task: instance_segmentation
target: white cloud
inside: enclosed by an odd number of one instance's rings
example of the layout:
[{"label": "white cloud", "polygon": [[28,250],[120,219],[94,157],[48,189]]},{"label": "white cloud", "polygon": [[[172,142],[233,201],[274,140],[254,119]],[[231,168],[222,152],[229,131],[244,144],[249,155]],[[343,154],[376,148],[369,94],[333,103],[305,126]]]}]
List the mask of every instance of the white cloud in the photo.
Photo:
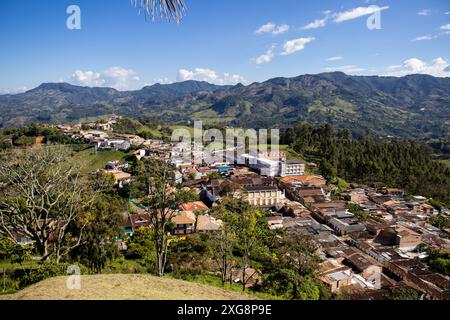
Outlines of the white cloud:
[{"label": "white cloud", "polygon": [[104,86],[106,80],[102,79],[102,78],[100,73],[89,71],[76,70],[72,76],[72,82],[78,85],[87,86]]},{"label": "white cloud", "polygon": [[134,84],[140,80],[139,76],[134,70],[130,69],[121,68],[116,66],[107,69],[101,72],[89,71],[76,70],[71,78],[71,82],[77,85],[87,86],[94,87],[111,87],[120,90],[127,90],[131,88]]},{"label": "white cloud", "polygon": [[364,7],[359,7],[343,12],[338,13],[335,15],[334,22],[339,23],[358,18],[363,16],[370,15],[383,10],[389,9],[389,7],[388,6],[382,7],[380,7],[376,5],[370,5],[372,6]]},{"label": "white cloud", "polygon": [[327,17],[322,19],[317,19],[314,21],[308,24],[301,29],[306,30],[321,28],[326,26],[326,23],[328,19]]},{"label": "white cloud", "polygon": [[163,85],[168,84],[172,84],[173,82],[173,81],[166,77],[164,78],[156,78],[151,81],[152,82],[146,83],[145,82],[144,86],[151,86],[157,84],[161,84]]},{"label": "white cloud", "polygon": [[450,30],[450,24],[446,24],[448,25],[444,25],[439,28],[442,30]]},{"label": "white cloud", "polygon": [[225,73],[221,76],[215,71],[210,69],[200,68],[193,69],[195,70],[179,69],[177,77],[178,81],[187,81],[189,80],[204,81],[215,84],[222,85],[232,85],[245,82],[245,78],[241,76],[242,75]]},{"label": "white cloud", "polygon": [[450,35],[450,30],[447,30],[434,35],[426,35],[417,37],[412,41],[419,41],[432,40],[443,36]]},{"label": "white cloud", "polygon": [[272,33],[272,34],[276,35],[285,33],[285,32],[289,31],[290,27],[288,26],[290,25],[284,24],[282,25],[281,25],[277,27],[276,28]]},{"label": "white cloud", "polygon": [[305,45],[315,40],[315,38],[313,37],[309,37],[305,38],[301,38],[288,41],[286,41],[283,47],[284,51],[280,54],[282,55],[289,55],[302,50],[305,48]]},{"label": "white cloud", "polygon": [[436,38],[438,36],[432,35],[434,36],[430,35],[426,35],[424,36],[420,36],[415,38],[413,41],[418,41],[431,40]]},{"label": "white cloud", "polygon": [[392,76],[403,76],[411,74],[426,74],[438,77],[450,77],[450,63],[443,58],[439,58],[435,59],[430,62],[423,61],[417,58],[412,58],[407,60],[406,60],[400,65],[395,65],[388,67],[387,75]]},{"label": "white cloud", "polygon": [[334,56],[336,57],[331,57],[327,59],[325,60],[327,61],[331,61],[329,62],[333,61],[337,61],[345,59],[341,56]]},{"label": "white cloud", "polygon": [[256,34],[271,33],[274,35],[277,35],[282,34],[290,30],[290,26],[286,24],[278,25],[275,24],[271,22],[270,22],[266,24],[261,26],[259,29],[255,31]]},{"label": "white cloud", "polygon": [[0,88],[0,95],[7,94],[15,94],[22,93],[28,90],[29,89],[25,86],[20,86],[22,87],[8,88]]},{"label": "white cloud", "polygon": [[430,10],[426,9],[422,10],[416,14],[423,16],[429,16],[430,14]]},{"label": "white cloud", "polygon": [[355,65],[345,65],[347,66],[333,67],[328,67],[323,69],[323,71],[330,72],[338,71],[350,74],[364,72],[362,71],[366,71],[366,69]]},{"label": "white cloud", "polygon": [[275,28],[276,26],[275,24],[271,22],[261,26],[258,30],[255,31],[255,33],[259,34],[272,32]]},{"label": "white cloud", "polygon": [[445,12],[445,15],[449,15],[450,13],[450,12]]},{"label": "white cloud", "polygon": [[271,45],[273,46],[264,54],[254,59],[255,63],[259,65],[262,64],[270,62],[274,57],[274,53],[275,45]]}]

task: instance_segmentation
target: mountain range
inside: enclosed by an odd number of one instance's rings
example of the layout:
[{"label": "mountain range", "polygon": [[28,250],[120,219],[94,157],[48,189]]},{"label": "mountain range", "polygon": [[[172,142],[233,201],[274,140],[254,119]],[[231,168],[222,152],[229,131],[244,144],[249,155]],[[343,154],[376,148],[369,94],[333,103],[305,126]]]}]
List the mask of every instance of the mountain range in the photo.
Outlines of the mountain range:
[{"label": "mountain range", "polygon": [[33,123],[58,123],[75,122],[104,115],[115,114],[139,118],[152,118],[171,124],[192,124],[192,120],[202,120],[208,124],[215,124],[257,128],[285,128],[298,122],[329,123],[340,128],[347,128],[356,134],[365,134],[370,133],[377,136],[393,136],[407,138],[450,138],[450,78],[438,78],[426,75],[411,75],[403,77],[352,76],[339,72],[312,75],[303,75],[292,78],[274,78],[264,82],[247,85],[223,86],[214,85],[206,82],[188,81],[164,85],[158,84],[134,91],[120,91],[110,88],[96,88],[75,86],[65,83],[46,83],[24,93],[0,96],[0,127],[15,127]]}]

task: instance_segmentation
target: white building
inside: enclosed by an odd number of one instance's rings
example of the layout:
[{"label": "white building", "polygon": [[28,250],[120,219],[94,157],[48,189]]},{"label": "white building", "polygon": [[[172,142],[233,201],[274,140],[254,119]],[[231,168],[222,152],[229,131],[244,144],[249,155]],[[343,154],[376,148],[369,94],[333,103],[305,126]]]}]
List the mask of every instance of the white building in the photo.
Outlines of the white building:
[{"label": "white building", "polygon": [[258,156],[256,157],[249,154],[243,154],[239,160],[241,164],[242,163],[246,165],[251,168],[259,171],[261,175],[271,177],[279,176],[283,177],[288,176],[295,176],[304,175],[305,171],[305,165],[298,161],[294,161],[284,160],[283,161],[266,158]]}]

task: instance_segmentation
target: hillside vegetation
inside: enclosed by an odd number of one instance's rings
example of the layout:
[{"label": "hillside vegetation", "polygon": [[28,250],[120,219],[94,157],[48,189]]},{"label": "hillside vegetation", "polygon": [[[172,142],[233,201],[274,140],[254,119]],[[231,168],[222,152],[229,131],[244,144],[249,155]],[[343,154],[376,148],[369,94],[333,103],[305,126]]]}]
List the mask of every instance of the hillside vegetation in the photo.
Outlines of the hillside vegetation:
[{"label": "hillside vegetation", "polygon": [[0,96],[0,127],[8,127],[29,124],[34,122],[46,123],[75,122],[80,120],[114,113],[135,118],[153,118],[165,123],[191,125],[193,120],[201,120],[208,124],[231,125],[235,127],[268,128],[286,128],[298,122],[327,123],[339,128],[347,128],[359,135],[370,133],[377,136],[393,136],[405,138],[448,138],[450,133],[450,78],[437,78],[425,75],[412,75],[404,77],[351,76],[338,72],[313,75],[304,75],[292,78],[276,78],[260,83],[254,83],[247,86],[239,84],[233,87],[227,86],[217,86],[202,82],[190,81],[165,85],[157,85],[146,87],[141,90],[122,92],[108,88],[94,88],[80,87],[67,84],[44,84],[23,94]]}]

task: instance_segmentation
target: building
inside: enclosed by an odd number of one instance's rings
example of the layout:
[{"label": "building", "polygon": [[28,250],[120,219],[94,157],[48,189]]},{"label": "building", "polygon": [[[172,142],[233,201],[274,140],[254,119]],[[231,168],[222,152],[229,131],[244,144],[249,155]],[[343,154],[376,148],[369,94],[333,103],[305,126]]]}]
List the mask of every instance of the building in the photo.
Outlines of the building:
[{"label": "building", "polygon": [[382,271],[382,267],[372,258],[368,256],[361,253],[353,253],[345,258],[344,262],[351,266],[354,271],[361,275],[364,279],[369,280],[373,280],[375,283],[377,279],[380,279]]},{"label": "building", "polygon": [[240,156],[239,162],[242,163],[251,168],[258,171],[262,176],[274,177],[279,176],[283,177],[288,176],[293,176],[304,175],[305,171],[305,165],[298,161],[283,160],[279,160],[271,158],[262,157],[261,155],[255,156],[248,154],[244,154]]},{"label": "building", "polygon": [[263,185],[257,186],[248,186],[244,188],[245,190],[244,199],[252,205],[256,207],[265,208],[275,207],[278,203],[284,201],[285,197],[284,193],[275,186]]},{"label": "building", "polygon": [[320,265],[320,270],[321,274],[320,279],[327,285],[328,285],[333,293],[337,293],[344,288],[352,285],[352,279],[353,273],[351,268],[343,265],[333,259],[329,259]]},{"label": "building", "polygon": [[203,215],[198,215],[197,220],[198,218],[196,231],[199,232],[214,232],[218,231],[222,228],[223,224],[223,222],[207,214]]},{"label": "building", "polygon": [[182,212],[174,216],[171,220],[172,222],[175,226],[173,230],[174,235],[186,235],[194,233],[195,218],[195,214],[194,217],[190,214],[186,212]]},{"label": "building", "polygon": [[192,202],[181,204],[178,208],[182,211],[188,211],[192,212],[199,211],[207,211],[210,209],[201,201],[194,201],[196,202]]},{"label": "building", "polygon": [[359,223],[359,220],[355,218],[351,218],[341,219],[333,218],[328,221],[328,223],[335,231],[340,236],[355,232],[360,232],[365,231],[365,227],[363,224]]},{"label": "building", "polygon": [[303,176],[305,173],[305,165],[300,162],[301,161],[291,160],[286,160],[288,161],[284,161],[280,162],[281,168],[280,176],[282,177],[291,176]]},{"label": "building", "polygon": [[384,229],[380,231],[375,239],[375,242],[382,244],[386,246],[398,246],[398,248],[404,250],[404,251],[413,250],[420,244],[422,243],[421,236],[414,231],[407,228],[400,226],[395,227],[391,227]]}]

